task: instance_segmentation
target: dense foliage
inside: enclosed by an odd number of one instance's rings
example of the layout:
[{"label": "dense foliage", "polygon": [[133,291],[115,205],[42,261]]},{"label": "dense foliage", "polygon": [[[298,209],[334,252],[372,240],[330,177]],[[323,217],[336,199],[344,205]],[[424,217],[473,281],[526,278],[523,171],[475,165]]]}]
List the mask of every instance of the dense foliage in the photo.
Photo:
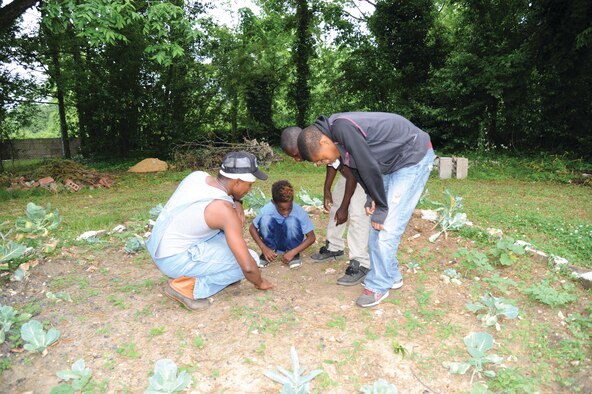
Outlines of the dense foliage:
[{"label": "dense foliage", "polygon": [[[480,149],[501,148],[568,152],[589,157],[592,149],[592,3],[586,0],[553,1],[497,0],[404,0],[351,1],[345,0],[289,0],[255,1],[257,10],[239,9],[237,26],[228,26],[215,21],[213,3],[186,0],[48,0],[34,4],[40,15],[34,27],[27,29],[22,17],[0,27],[0,141],[16,137],[23,129],[58,130],[63,138],[81,136],[85,154],[125,157],[136,153],[168,155],[177,142],[201,140],[240,141],[244,136],[277,142],[280,130],[291,125],[305,126],[319,115],[342,111],[368,110],[396,112],[408,117],[431,134],[437,147]],[[16,63],[27,72],[14,73]],[[4,20],[6,7],[0,8],[0,20]],[[41,70],[43,78],[32,72]]]}]

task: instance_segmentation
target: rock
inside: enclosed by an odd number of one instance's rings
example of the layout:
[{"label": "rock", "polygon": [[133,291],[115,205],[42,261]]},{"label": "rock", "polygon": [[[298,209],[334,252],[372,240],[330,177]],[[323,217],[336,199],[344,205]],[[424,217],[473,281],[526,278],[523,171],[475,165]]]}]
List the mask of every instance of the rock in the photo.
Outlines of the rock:
[{"label": "rock", "polygon": [[165,162],[155,158],[147,158],[133,166],[128,169],[128,172],[142,173],[151,172],[157,172],[166,171],[168,168],[168,164]]}]

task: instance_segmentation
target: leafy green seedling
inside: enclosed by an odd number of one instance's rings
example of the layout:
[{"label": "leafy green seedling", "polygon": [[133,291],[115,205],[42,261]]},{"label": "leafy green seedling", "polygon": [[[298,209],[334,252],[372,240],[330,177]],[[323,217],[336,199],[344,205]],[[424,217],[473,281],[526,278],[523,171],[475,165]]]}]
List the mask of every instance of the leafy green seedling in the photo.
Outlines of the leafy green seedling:
[{"label": "leafy green seedling", "polygon": [[[9,270],[9,262],[13,261],[23,256],[27,250],[26,246],[13,241],[8,239],[8,237],[12,231],[12,228],[5,233],[0,232],[0,270]],[[0,224],[0,228],[6,224],[7,222]]]},{"label": "leafy green seedling", "polygon": [[51,210],[51,205],[49,202],[46,209],[31,202],[29,202],[26,207],[26,218],[18,218],[16,221],[16,230],[20,233],[27,233],[33,236],[42,236],[44,237],[48,235],[50,230],[56,229],[58,227],[62,220],[59,214],[58,210]]},{"label": "leafy green seedling", "polygon": [[149,379],[149,386],[143,394],[149,394],[172,393],[180,392],[188,388],[192,381],[191,376],[185,371],[183,371],[177,375],[177,366],[175,362],[169,359],[161,359],[156,362],[153,375]]},{"label": "leafy green seedling", "polygon": [[415,261],[411,261],[411,262],[406,264],[407,272],[417,273],[417,269],[418,271],[420,269],[420,265]]},{"label": "leafy green seedling", "polygon": [[307,394],[310,390],[310,381],[323,372],[322,370],[317,369],[302,377],[305,368],[301,368],[296,350],[293,345],[291,348],[291,356],[293,371],[291,372],[280,366],[276,367],[281,374],[274,371],[267,370],[263,372],[265,376],[283,385],[282,394]]},{"label": "leafy green seedling", "polygon": [[515,244],[515,240],[509,237],[497,241],[495,248],[491,249],[489,253],[494,257],[495,261],[499,263],[504,266],[509,266],[513,264],[521,256],[525,254],[525,249],[523,246]]},{"label": "leafy green seedling", "polygon": [[450,278],[450,282],[456,285],[460,285],[462,284],[460,280],[461,276],[454,268],[448,268],[444,270],[443,275],[448,276],[446,277]]},{"label": "leafy green seedling", "polygon": [[6,340],[6,335],[10,333],[14,329],[18,329],[18,327],[13,328],[13,324],[22,322],[27,320],[31,318],[31,314],[27,313],[18,313],[13,307],[9,306],[0,305],[0,345]]},{"label": "leafy green seedling", "polygon": [[46,297],[51,300],[58,302],[63,301],[73,302],[69,294],[64,292],[60,292],[54,293],[48,291],[46,294]]},{"label": "leafy green seedling", "polygon": [[383,379],[378,379],[372,384],[366,384],[360,387],[360,392],[366,394],[397,394],[398,390],[394,384],[389,383]]},{"label": "leafy green seedling", "polygon": [[486,355],[486,352],[493,348],[493,338],[490,334],[482,332],[472,332],[463,339],[468,353],[473,357],[466,362],[444,362],[443,366],[448,369],[452,374],[465,374],[469,369],[473,368],[473,372],[471,376],[471,385],[475,374],[479,376],[483,375],[490,378],[495,377],[496,373],[492,370],[485,370],[484,368],[486,364],[499,364],[503,359],[496,355]]},{"label": "leafy green seedling", "polygon": [[124,249],[126,253],[130,254],[134,254],[142,250],[145,246],[144,247],[144,242],[142,238],[136,235],[129,237],[126,242],[125,247]]},{"label": "leafy green seedling", "polygon": [[35,320],[32,320],[22,325],[21,330],[21,337],[26,343],[24,346],[25,350],[32,352],[43,352],[51,345],[57,341],[60,336],[60,332],[53,328],[45,332],[41,323]]},{"label": "leafy green seedling", "polygon": [[248,206],[248,208],[252,210],[258,214],[262,207],[266,205],[268,201],[268,199],[260,188],[257,187],[251,190],[243,199],[243,206]]},{"label": "leafy green seedling", "polygon": [[480,302],[476,303],[467,303],[466,307],[473,313],[485,310],[486,313],[477,314],[477,317],[485,327],[495,326],[496,330],[500,330],[501,328],[498,320],[503,316],[509,319],[514,319],[518,316],[519,310],[516,306],[511,305],[508,301],[503,298],[496,298],[491,293],[487,293],[482,297]]},{"label": "leafy green seedling", "polygon": [[84,359],[80,359],[72,365],[70,370],[63,370],[56,373],[57,376],[63,381],[71,383],[69,384],[62,384],[52,389],[51,394],[56,393],[61,393],[82,391],[92,378],[92,369],[85,366],[85,362]]},{"label": "leafy green seedling", "polygon": [[446,237],[448,231],[453,231],[461,229],[462,227],[472,224],[468,220],[466,214],[462,212],[462,198],[455,195],[447,189],[444,191],[445,199],[444,203],[431,201],[429,203],[437,208],[433,209],[438,213],[438,220],[434,228],[438,227],[441,229],[438,232],[429,237],[429,242],[435,242],[443,233]]},{"label": "leafy green seedling", "polygon": [[303,203],[305,205],[312,206],[318,209],[323,209],[323,201],[316,197],[311,197],[307,190],[303,188],[301,188],[300,193],[299,191],[298,197]]},{"label": "leafy green seedling", "polygon": [[151,219],[156,220],[160,214],[163,209],[163,205],[160,203],[154,207],[149,210],[149,212]]}]

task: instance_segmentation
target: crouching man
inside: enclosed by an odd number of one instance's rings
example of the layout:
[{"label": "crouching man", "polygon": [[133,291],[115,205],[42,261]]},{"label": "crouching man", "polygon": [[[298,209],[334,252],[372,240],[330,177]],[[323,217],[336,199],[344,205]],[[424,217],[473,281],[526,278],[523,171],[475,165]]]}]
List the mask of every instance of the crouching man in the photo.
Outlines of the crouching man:
[{"label": "crouching man", "polygon": [[254,155],[241,151],[227,154],[216,177],[200,171],[193,172],[182,181],[161,212],[154,226],[151,236],[145,243],[153,260],[162,273],[172,278],[165,286],[165,294],[192,310],[202,310],[210,306],[209,297],[228,286],[245,278],[261,290],[272,289],[272,284],[262,277],[257,264],[258,254],[248,248],[241,232],[245,222],[241,200],[251,189],[256,179],[266,180],[268,176],[259,169]]}]

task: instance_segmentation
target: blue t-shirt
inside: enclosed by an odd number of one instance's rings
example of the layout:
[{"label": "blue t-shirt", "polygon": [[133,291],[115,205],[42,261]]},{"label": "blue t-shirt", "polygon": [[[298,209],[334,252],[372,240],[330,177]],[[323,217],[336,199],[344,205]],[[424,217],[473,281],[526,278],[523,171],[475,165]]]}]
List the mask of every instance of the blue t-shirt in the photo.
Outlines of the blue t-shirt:
[{"label": "blue t-shirt", "polygon": [[[294,202],[293,203],[292,210],[289,215],[289,217],[294,217],[298,220],[300,224],[302,229],[302,233],[305,235],[311,231],[314,230],[314,226],[308,215],[301,206]],[[281,224],[285,221],[285,217],[279,214],[273,202],[269,202],[263,207],[253,221],[253,225],[258,229],[260,224],[261,218],[264,215],[271,215],[277,222]]]}]

